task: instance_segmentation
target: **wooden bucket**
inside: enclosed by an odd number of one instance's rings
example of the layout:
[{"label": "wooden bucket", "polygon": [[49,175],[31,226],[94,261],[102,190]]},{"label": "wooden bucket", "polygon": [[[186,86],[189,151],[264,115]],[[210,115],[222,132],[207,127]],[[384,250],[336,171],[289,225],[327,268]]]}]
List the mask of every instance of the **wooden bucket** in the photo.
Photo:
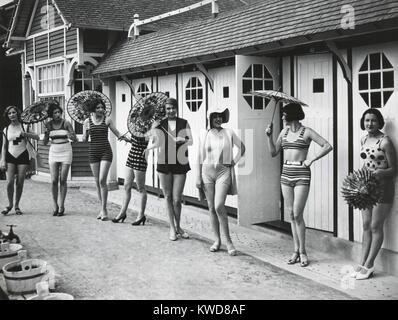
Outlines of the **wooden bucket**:
[{"label": "wooden bucket", "polygon": [[43,281],[48,277],[48,273],[47,262],[42,260],[36,259],[29,259],[20,261],[8,263],[3,268],[3,273],[6,285],[7,290],[9,294],[23,294],[34,293],[36,290],[36,284]]},{"label": "wooden bucket", "polygon": [[18,261],[19,261],[18,252],[22,249],[22,245],[18,244],[11,244],[6,242],[0,244],[0,270],[7,264],[11,262]]}]

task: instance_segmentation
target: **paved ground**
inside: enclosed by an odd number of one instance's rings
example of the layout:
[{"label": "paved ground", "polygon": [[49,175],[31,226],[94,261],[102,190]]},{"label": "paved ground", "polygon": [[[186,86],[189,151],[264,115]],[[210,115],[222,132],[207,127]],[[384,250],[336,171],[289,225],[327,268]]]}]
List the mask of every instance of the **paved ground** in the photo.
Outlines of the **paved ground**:
[{"label": "paved ground", "polygon": [[[50,185],[27,180],[21,207],[25,214],[17,217],[13,211],[7,216],[0,216],[0,229],[7,231],[6,224],[16,224],[15,232],[19,235],[30,257],[42,259],[47,261],[55,268],[57,284],[56,291],[70,293],[77,299],[270,299],[352,299],[353,297],[343,292],[282,269],[243,253],[231,258],[225,251],[211,254],[208,250],[210,243],[206,238],[193,234],[189,240],[180,239],[174,242],[168,241],[168,229],[166,223],[151,217],[145,226],[133,227],[130,223],[116,224],[95,220],[99,208],[96,198],[77,189],[70,189],[67,200],[65,217],[51,217]],[[5,207],[5,182],[0,180],[0,208]],[[118,205],[110,204],[109,208],[110,216],[116,215],[119,209]],[[129,221],[133,220],[135,216],[130,214]]]}]

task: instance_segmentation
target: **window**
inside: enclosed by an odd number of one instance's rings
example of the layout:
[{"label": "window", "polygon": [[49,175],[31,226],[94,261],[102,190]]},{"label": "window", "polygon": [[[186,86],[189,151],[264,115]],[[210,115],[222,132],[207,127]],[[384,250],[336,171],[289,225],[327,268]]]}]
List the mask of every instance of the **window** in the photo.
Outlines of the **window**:
[{"label": "window", "polygon": [[362,64],[358,73],[358,83],[359,93],[367,105],[372,108],[379,108],[384,107],[394,90],[394,70],[392,65],[384,53],[372,53],[367,56]]},{"label": "window", "polygon": [[122,94],[122,102],[125,102],[126,100],[126,94]]},{"label": "window", "polygon": [[197,77],[192,77],[188,82],[185,91],[185,100],[189,108],[192,112],[194,112],[198,111],[203,101],[203,89],[202,85],[200,81]]},{"label": "window", "polygon": [[38,95],[44,95],[63,94],[64,90],[64,63],[57,63],[55,64],[38,67]]},{"label": "window", "polygon": [[322,78],[318,78],[320,79],[313,79],[313,93],[323,93],[324,91],[324,79]]},{"label": "window", "polygon": [[228,87],[223,87],[223,98],[229,98],[229,87],[227,86]]},{"label": "window", "polygon": [[258,97],[253,96],[249,91],[256,90],[273,90],[273,80],[272,76],[264,64],[252,64],[246,71],[243,76],[243,87],[243,96],[251,108],[257,110],[261,110],[265,109],[268,104],[270,99]]},{"label": "window", "polygon": [[141,83],[138,87],[137,92],[142,97],[144,98],[145,97],[151,93],[151,92],[148,87],[145,83]]}]

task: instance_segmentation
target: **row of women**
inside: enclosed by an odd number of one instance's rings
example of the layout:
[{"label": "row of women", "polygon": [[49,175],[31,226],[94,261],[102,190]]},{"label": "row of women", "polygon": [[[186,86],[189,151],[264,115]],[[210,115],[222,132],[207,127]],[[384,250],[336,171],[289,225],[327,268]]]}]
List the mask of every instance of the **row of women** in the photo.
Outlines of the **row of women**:
[{"label": "row of women", "polygon": [[[91,137],[89,147],[89,161],[96,184],[99,199],[102,205],[98,218],[103,221],[108,220],[107,203],[107,178],[112,159],[112,150],[108,140],[108,127],[118,139],[130,142],[131,147],[126,164],[125,197],[119,214],[111,220],[116,223],[124,222],[131,197],[132,184],[135,179],[140,198],[140,211],[132,225],[144,225],[146,221],[145,211],[147,199],[145,187],[145,175],[149,150],[158,149],[157,171],[165,199],[165,204],[170,224],[169,240],[175,241],[180,238],[187,239],[190,235],[181,228],[181,201],[187,173],[191,169],[188,159],[188,147],[194,143],[188,121],[177,116],[177,100],[170,98],[165,103],[166,116],[161,122],[156,122],[151,130],[141,135],[122,136],[105,113],[106,108],[102,100],[92,104],[91,116],[84,122],[84,139]],[[294,249],[293,255],[288,259],[287,264],[299,263],[303,268],[309,264],[305,243],[305,225],[303,213],[309,191],[311,178],[311,164],[331,152],[332,146],[314,130],[301,124],[305,114],[299,104],[291,103],[283,107],[282,116],[285,126],[274,143],[272,125],[267,127],[266,132],[270,154],[274,158],[282,150],[284,160],[281,177],[281,185],[285,211],[290,215]],[[221,233],[225,237],[228,254],[235,256],[237,252],[231,239],[225,202],[228,194],[236,194],[234,167],[245,153],[245,147],[234,131],[221,125],[229,120],[229,112],[226,107],[208,112],[209,128],[199,140],[196,185],[204,193],[207,200],[215,241],[210,248],[211,253],[221,249]],[[383,115],[376,109],[366,109],[360,121],[361,129],[368,133],[361,140],[361,157],[364,161],[364,168],[371,171],[379,181],[383,196],[376,207],[362,210],[363,227],[362,257],[352,276],[358,279],[367,279],[373,274],[375,259],[383,243],[383,224],[391,209],[394,196],[394,180],[396,164],[395,150],[390,138],[381,131],[384,125]],[[20,120],[20,111],[12,105],[4,111],[9,124],[3,131],[4,135],[0,167],[7,170],[7,192],[9,204],[1,213],[6,216],[15,205],[15,214],[22,214],[19,204],[21,198],[26,170],[29,164],[29,157],[27,149],[28,139],[39,139],[38,134],[26,132]],[[45,124],[44,144],[51,140],[49,155],[54,211],[53,216],[64,216],[68,174],[72,160],[72,150],[70,141],[77,141],[71,124],[62,118],[62,108],[56,106],[49,111],[51,120]],[[308,150],[312,140],[321,147],[314,157],[308,157]],[[14,203],[14,180],[16,176],[16,194]],[[238,149],[234,156],[234,148]],[[58,182],[60,192],[58,197]]]}]

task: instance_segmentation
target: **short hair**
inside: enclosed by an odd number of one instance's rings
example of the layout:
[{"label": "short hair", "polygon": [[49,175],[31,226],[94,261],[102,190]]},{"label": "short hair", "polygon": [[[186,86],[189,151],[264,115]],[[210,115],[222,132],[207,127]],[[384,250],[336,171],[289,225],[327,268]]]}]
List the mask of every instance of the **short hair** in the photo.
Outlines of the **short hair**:
[{"label": "short hair", "polygon": [[363,114],[360,120],[360,126],[362,130],[365,130],[365,127],[364,122],[366,114],[372,114],[376,116],[377,118],[381,129],[384,127],[385,123],[383,116],[379,110],[378,109],[370,108],[363,113]]},{"label": "short hair", "polygon": [[51,104],[48,109],[48,113],[47,111],[49,117],[52,118],[53,118],[53,114],[56,110],[60,110],[62,115],[63,111],[63,110],[59,103],[51,103]]},{"label": "short hair", "polygon": [[106,111],[106,105],[104,101],[100,98],[98,98],[96,97],[86,102],[86,107],[89,112],[95,112],[96,108],[98,104],[101,104],[104,108]]},{"label": "short hair", "polygon": [[304,112],[300,104],[296,103],[289,103],[282,108],[282,113],[286,113],[286,118],[285,116],[286,121],[302,120],[306,117],[305,116]]},{"label": "short hair", "polygon": [[18,113],[17,114],[18,121],[21,121],[21,111],[18,107],[11,105],[7,107],[4,112],[3,115],[7,122],[10,122],[8,115],[8,112],[12,109],[16,109],[14,110]]},{"label": "short hair", "polygon": [[174,106],[174,108],[178,109],[178,101],[174,98],[169,98],[165,101],[165,105],[168,104],[170,104]]}]

